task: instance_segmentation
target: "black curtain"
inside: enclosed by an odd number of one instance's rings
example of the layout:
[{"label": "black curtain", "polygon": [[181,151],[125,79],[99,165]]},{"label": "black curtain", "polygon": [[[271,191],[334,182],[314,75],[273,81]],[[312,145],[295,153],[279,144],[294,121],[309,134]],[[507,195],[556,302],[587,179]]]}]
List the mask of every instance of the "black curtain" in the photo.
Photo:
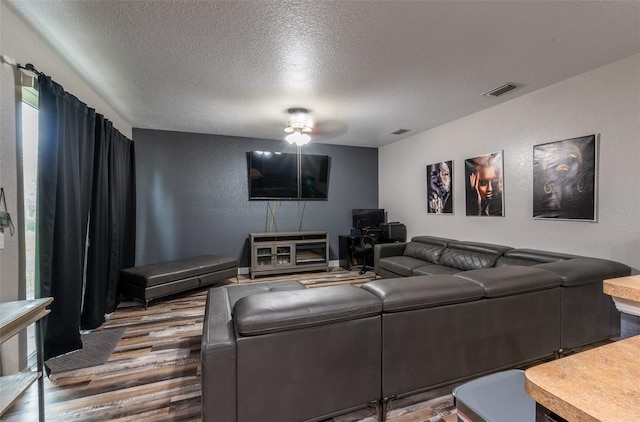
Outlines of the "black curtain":
[{"label": "black curtain", "polygon": [[39,119],[36,278],[38,297],[54,297],[51,312],[44,320],[44,360],[82,348],[80,329],[94,329],[104,322],[105,315],[114,311],[119,302],[118,277],[121,268],[134,266],[135,236],[135,159],[133,142],[116,130],[110,122],[80,101],[46,76],[39,77]]},{"label": "black curtain", "polygon": [[81,322],[81,328],[85,330],[97,328],[105,321],[105,314],[113,312],[119,303],[120,293],[118,287],[118,281],[120,269],[134,266],[135,242],[135,175],[134,144],[113,127],[112,123],[99,114],[96,116],[95,135],[95,153],[92,204],[89,231],[90,245],[88,250],[86,283]]},{"label": "black curtain", "polygon": [[41,74],[39,78],[39,120],[37,202],[36,278],[40,297],[54,297],[50,314],[44,320],[44,359],[82,348],[79,330],[83,287],[84,265],[87,225],[90,211],[93,171],[95,111],[65,91],[48,77]]}]

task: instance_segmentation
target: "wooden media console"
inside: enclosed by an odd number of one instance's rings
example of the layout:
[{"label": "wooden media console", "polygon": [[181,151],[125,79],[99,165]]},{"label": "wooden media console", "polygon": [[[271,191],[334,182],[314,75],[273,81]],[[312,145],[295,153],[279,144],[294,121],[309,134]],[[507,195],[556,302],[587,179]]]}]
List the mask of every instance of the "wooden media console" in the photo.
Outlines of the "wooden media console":
[{"label": "wooden media console", "polygon": [[251,256],[250,276],[251,280],[260,275],[284,274],[307,271],[322,270],[328,271],[329,255],[329,240],[327,231],[303,231],[295,232],[250,233],[250,252]]}]

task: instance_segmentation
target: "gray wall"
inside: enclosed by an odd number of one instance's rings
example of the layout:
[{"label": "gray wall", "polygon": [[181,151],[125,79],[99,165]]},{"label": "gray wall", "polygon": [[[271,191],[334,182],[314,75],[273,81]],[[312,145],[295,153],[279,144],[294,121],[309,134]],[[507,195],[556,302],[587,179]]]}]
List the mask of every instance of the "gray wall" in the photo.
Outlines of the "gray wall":
[{"label": "gray wall", "polygon": [[338,260],[338,236],[350,233],[352,208],[378,208],[378,150],[374,148],[349,147],[311,143],[303,147],[303,153],[331,156],[329,201],[248,201],[248,175],[246,152],[254,150],[296,152],[296,148],[282,141],[142,129],[133,128],[133,135],[136,150],[137,208],[136,266],[206,254],[216,254],[239,258],[241,268],[249,266],[248,233],[269,231],[269,205],[275,205],[275,225],[271,231],[326,230],[330,237],[330,259]]}]

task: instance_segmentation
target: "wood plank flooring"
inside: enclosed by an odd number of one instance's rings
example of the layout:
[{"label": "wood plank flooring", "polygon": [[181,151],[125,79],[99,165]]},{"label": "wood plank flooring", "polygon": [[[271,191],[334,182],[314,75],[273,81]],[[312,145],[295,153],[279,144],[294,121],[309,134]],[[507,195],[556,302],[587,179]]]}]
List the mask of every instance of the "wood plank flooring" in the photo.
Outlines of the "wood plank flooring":
[{"label": "wood plank flooring", "polygon": [[[154,420],[200,420],[200,343],[206,291],[200,291],[163,301],[159,300],[146,310],[142,304],[130,302],[121,305],[102,328],[127,327],[123,337],[105,365],[56,374],[45,380],[45,407],[48,421]],[[4,419],[20,421],[37,420],[37,389],[33,386],[19,402],[4,415]]]},{"label": "wood plank flooring", "polygon": [[[200,345],[207,290],[203,290],[154,301],[146,311],[140,302],[123,302],[100,329],[126,327],[126,331],[106,364],[99,366],[56,374],[45,380],[45,408],[48,421],[199,421],[201,417],[200,410]],[[259,282],[275,280],[298,280],[311,287],[341,284],[361,284],[374,278],[375,274],[371,272],[361,275],[356,271],[346,271],[340,268],[331,268],[331,271],[256,278],[251,281],[248,276],[240,276],[238,282]],[[3,416],[2,420],[23,422],[37,419],[37,388],[34,384]],[[229,283],[237,281],[232,278]]]},{"label": "wood plank flooring", "polygon": [[[207,290],[201,290],[155,301],[146,310],[140,302],[123,302],[101,329],[126,327],[126,331],[105,365],[56,374],[45,380],[45,408],[48,421],[201,421],[200,391],[200,343]],[[391,403],[387,415],[387,422],[453,422],[457,420],[450,393],[451,387],[404,398]],[[244,283],[278,280],[298,280],[310,287],[344,284],[360,285],[374,278],[375,274],[370,271],[361,276],[357,270],[349,271],[332,267],[330,271],[257,278],[251,281],[248,276],[240,276],[237,281]],[[33,385],[2,418],[3,421],[37,421],[37,386]],[[370,409],[363,409],[352,413],[333,418],[330,422],[377,422]]]}]

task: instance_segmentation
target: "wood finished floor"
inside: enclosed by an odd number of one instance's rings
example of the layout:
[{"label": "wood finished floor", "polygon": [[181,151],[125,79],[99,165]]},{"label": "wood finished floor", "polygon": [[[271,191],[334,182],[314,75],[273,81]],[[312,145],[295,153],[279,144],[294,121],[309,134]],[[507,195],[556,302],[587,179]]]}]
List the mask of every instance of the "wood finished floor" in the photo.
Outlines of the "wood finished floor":
[{"label": "wood finished floor", "polygon": [[[207,290],[202,290],[155,301],[145,310],[142,304],[135,302],[123,302],[100,329],[126,327],[126,331],[106,364],[99,366],[57,374],[45,379],[45,405],[47,421],[201,421],[200,406],[200,345]],[[340,284],[363,284],[376,276],[371,271],[361,275],[356,271],[347,271],[333,267],[330,272],[320,272],[258,278],[251,280],[246,276],[240,276],[239,281],[243,283],[277,280],[298,280],[310,287],[315,287]],[[37,421],[37,387],[35,383],[3,416],[1,420],[16,421]]]},{"label": "wood finished floor", "polygon": [[[123,302],[104,325],[100,329],[126,327],[126,331],[105,365],[62,373],[45,380],[45,405],[47,421],[200,421],[200,343],[207,290],[202,290],[152,302],[148,309],[138,302]],[[387,415],[387,422],[457,422],[450,393],[453,386],[440,389],[404,398],[391,403]],[[371,271],[361,275],[356,271],[346,271],[340,268],[331,268],[331,271],[256,278],[251,281],[248,276],[239,276],[238,281],[242,283],[282,280],[298,280],[310,287],[346,284],[360,285],[376,277]],[[37,387],[35,383],[2,417],[3,421],[37,421]],[[363,409],[323,422],[377,422],[370,409]],[[565,352],[570,354],[608,343],[606,341]]]}]

